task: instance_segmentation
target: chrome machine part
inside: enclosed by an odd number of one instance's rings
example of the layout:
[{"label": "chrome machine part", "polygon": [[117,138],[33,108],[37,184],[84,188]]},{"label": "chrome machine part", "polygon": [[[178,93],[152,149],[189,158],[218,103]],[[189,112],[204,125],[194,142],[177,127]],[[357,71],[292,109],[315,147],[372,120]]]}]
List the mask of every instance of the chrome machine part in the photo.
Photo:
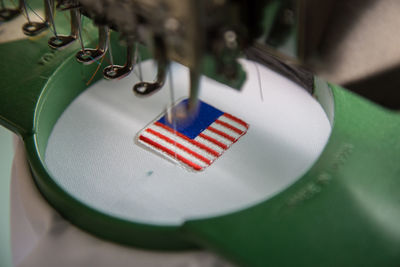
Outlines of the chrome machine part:
[{"label": "chrome machine part", "polygon": [[108,26],[104,25],[100,25],[102,26],[98,26],[98,45],[96,49],[90,48],[85,48],[77,53],[76,56],[77,61],[84,64],[91,64],[96,61],[103,57],[107,50],[108,46],[107,38],[109,30]]},{"label": "chrome machine part", "polygon": [[23,10],[23,0],[19,0],[18,2],[18,6],[14,8],[10,8],[5,6],[4,1],[5,0],[1,0],[0,3],[0,21],[8,21],[19,15]]},{"label": "chrome machine part", "polygon": [[164,40],[158,37],[154,37],[154,42],[155,56],[157,60],[158,65],[157,66],[157,77],[155,82],[146,82],[142,81],[135,84],[133,88],[133,92],[138,96],[148,96],[156,92],[163,87],[164,83],[165,85],[166,74],[168,67],[169,62],[166,56],[165,45]]},{"label": "chrome machine part", "polygon": [[[121,34],[121,38],[129,45],[139,42],[150,48],[159,64],[161,73],[159,77],[163,76],[162,70],[165,63],[155,55],[157,47],[153,45],[154,37],[163,39],[167,61],[175,61],[189,67],[191,81],[189,91],[190,107],[195,108],[199,92],[198,87],[200,74],[205,74],[224,83],[236,88],[240,88],[245,76],[239,64],[236,60],[247,40],[254,39],[247,29],[251,29],[251,33],[255,31],[249,15],[250,8],[256,8],[245,1],[224,1],[206,0],[202,1],[192,0],[188,1],[164,0],[101,1],[85,0],[80,0],[85,15],[91,18],[98,24],[106,24]],[[139,96],[154,91],[161,83],[155,83],[151,87],[149,83],[144,82],[137,85],[134,90]],[[115,67],[109,66],[104,72],[114,75]],[[106,74],[106,78],[113,78]]]},{"label": "chrome machine part", "polygon": [[165,83],[166,73],[167,68],[168,64],[165,62],[158,62],[157,72],[157,76],[156,81],[152,82],[140,82],[134,85],[133,90],[136,96],[148,96],[156,92],[162,88]]},{"label": "chrome machine part", "polygon": [[54,36],[49,39],[48,44],[51,48],[59,50],[65,48],[71,44],[78,38],[79,30],[79,25],[81,17],[80,13],[78,8],[73,8],[71,9],[70,10],[70,20],[71,28],[70,35],[58,35]]},{"label": "chrome machine part", "polygon": [[115,79],[119,79],[123,78],[128,75],[132,70],[135,63],[136,65],[136,61],[137,60],[133,59],[137,57],[133,54],[133,45],[128,44],[127,48],[126,49],[126,62],[123,66],[119,65],[115,65],[113,64],[106,67],[103,71],[103,75],[105,78],[110,80]]},{"label": "chrome machine part", "polygon": [[[28,16],[28,22],[24,24],[22,28],[25,35],[30,36],[35,36],[41,33],[47,29],[48,29],[52,22],[52,14],[54,14],[55,10],[54,0],[44,0],[44,4],[45,16],[44,20],[41,22],[36,22],[30,21]],[[23,2],[23,4],[24,8],[27,14],[28,14],[26,7],[26,5],[25,0]]]}]

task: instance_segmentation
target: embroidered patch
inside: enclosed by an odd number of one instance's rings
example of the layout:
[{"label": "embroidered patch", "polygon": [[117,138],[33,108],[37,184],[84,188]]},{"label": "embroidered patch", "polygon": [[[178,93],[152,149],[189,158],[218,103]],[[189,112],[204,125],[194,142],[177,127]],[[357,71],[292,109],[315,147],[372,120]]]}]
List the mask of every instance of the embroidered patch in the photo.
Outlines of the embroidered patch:
[{"label": "embroidered patch", "polygon": [[[203,102],[199,101],[198,109],[195,116],[191,119],[181,120],[177,119],[173,122],[169,122],[167,114],[163,114],[157,119],[137,134],[137,142],[171,160],[191,170],[197,171],[201,171],[209,166],[245,134],[250,126],[247,123],[240,119]],[[185,108],[188,100],[187,99],[178,103],[173,109]]]}]

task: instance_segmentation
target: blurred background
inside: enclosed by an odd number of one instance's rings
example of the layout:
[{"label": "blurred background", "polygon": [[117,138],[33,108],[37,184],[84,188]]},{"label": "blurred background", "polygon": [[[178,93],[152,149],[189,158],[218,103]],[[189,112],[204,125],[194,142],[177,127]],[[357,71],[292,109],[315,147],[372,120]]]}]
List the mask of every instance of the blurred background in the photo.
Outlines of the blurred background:
[{"label": "blurred background", "polygon": [[298,13],[298,39],[297,56],[313,71],[327,80],[345,87],[388,108],[395,109],[400,109],[400,37],[399,33],[400,25],[400,1],[394,0],[304,0],[297,3]]}]

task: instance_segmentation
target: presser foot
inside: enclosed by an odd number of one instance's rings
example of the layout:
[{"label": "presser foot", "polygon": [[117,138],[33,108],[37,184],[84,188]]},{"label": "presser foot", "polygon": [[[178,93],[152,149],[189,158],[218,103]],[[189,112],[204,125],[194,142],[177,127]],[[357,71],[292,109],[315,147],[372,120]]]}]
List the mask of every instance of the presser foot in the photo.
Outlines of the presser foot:
[{"label": "presser foot", "polygon": [[2,8],[4,9],[0,9],[0,21],[7,21],[11,20],[17,16],[22,12],[20,11],[22,10],[18,9]]},{"label": "presser foot", "polygon": [[60,50],[65,48],[72,44],[77,38],[75,37],[77,36],[65,35],[56,35],[58,36],[54,36],[49,39],[48,44],[50,48]]},{"label": "presser foot", "polygon": [[[36,36],[40,34],[49,28],[52,23],[54,25],[53,21],[54,7],[54,1],[52,0],[44,0],[45,14],[45,18],[43,22],[34,22],[30,21],[24,24],[22,28],[24,34],[28,36]],[[28,18],[28,11],[27,13],[25,2],[21,5],[25,8],[27,16]]]},{"label": "presser foot", "polygon": [[77,40],[75,39],[77,39],[79,32],[79,21],[81,17],[79,12],[76,8],[70,10],[70,14],[71,18],[70,22],[71,26],[71,30],[70,35],[57,35],[50,38],[48,42],[49,47],[53,49],[60,50],[61,50],[67,47]]},{"label": "presser foot", "polygon": [[87,48],[84,50],[80,50],[76,55],[76,57],[77,61],[86,65],[92,64],[94,62],[98,60],[103,57],[106,52],[105,50],[99,49],[95,49]]},{"label": "presser foot", "polygon": [[161,89],[164,83],[154,82],[140,82],[136,84],[135,84],[133,88],[135,95],[140,96],[149,96]]},{"label": "presser foot", "polygon": [[145,82],[143,81],[135,84],[133,88],[133,91],[136,95],[140,97],[149,96],[153,94],[162,88],[164,85],[166,77],[166,71],[168,63],[163,61],[158,63],[157,78],[158,79],[154,82]]},{"label": "presser foot", "polygon": [[133,91],[137,96],[141,97],[145,96],[149,96],[153,94],[163,87],[166,79],[166,73],[169,63],[165,55],[166,51],[164,42],[159,38],[155,38],[155,54],[158,61],[157,72],[157,76],[156,81],[152,82],[148,82],[142,81],[134,85]]},{"label": "presser foot", "polygon": [[125,77],[132,71],[133,67],[134,66],[123,65],[125,66],[115,65],[110,65],[103,69],[103,74],[105,78],[110,80],[115,79],[121,79]]},{"label": "presser foot", "polygon": [[162,88],[165,82],[166,76],[166,71],[168,63],[166,62],[159,62],[158,67],[157,76],[157,80],[154,82],[145,82],[143,81],[135,84],[133,88],[133,92],[138,96],[140,97],[149,96],[153,94]]},{"label": "presser foot", "polygon": [[27,22],[29,23],[25,23],[22,28],[24,34],[28,36],[36,36],[43,32],[49,28],[49,24],[47,22],[43,23],[39,22]]},{"label": "presser foot", "polygon": [[114,79],[121,79],[128,75],[132,70],[133,69],[134,61],[132,60],[133,56],[132,53],[133,49],[133,45],[128,45],[127,49],[126,62],[124,66],[116,65],[110,65],[105,68],[104,67],[103,74],[104,78],[111,80]]},{"label": "presser foot", "polygon": [[107,51],[108,47],[107,39],[108,33],[109,30],[107,26],[99,26],[99,38],[98,45],[96,49],[88,48],[84,48],[78,52],[75,56],[78,62],[82,63],[86,65],[92,64],[104,56]]}]

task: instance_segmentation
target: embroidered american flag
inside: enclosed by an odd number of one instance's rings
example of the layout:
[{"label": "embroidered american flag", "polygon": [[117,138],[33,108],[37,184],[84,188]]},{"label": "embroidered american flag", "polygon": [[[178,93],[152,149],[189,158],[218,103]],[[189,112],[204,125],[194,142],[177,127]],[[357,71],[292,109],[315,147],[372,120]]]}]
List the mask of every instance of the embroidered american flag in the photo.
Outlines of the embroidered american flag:
[{"label": "embroidered american flag", "polygon": [[[224,112],[204,102],[199,101],[198,111],[194,119],[190,120],[170,122],[165,114],[142,130],[137,136],[137,141],[141,144],[161,155],[191,170],[197,171],[201,171],[210,165],[225,152],[247,132],[249,125],[242,120],[230,114]],[[187,105],[187,99],[178,103],[174,109]]]}]

